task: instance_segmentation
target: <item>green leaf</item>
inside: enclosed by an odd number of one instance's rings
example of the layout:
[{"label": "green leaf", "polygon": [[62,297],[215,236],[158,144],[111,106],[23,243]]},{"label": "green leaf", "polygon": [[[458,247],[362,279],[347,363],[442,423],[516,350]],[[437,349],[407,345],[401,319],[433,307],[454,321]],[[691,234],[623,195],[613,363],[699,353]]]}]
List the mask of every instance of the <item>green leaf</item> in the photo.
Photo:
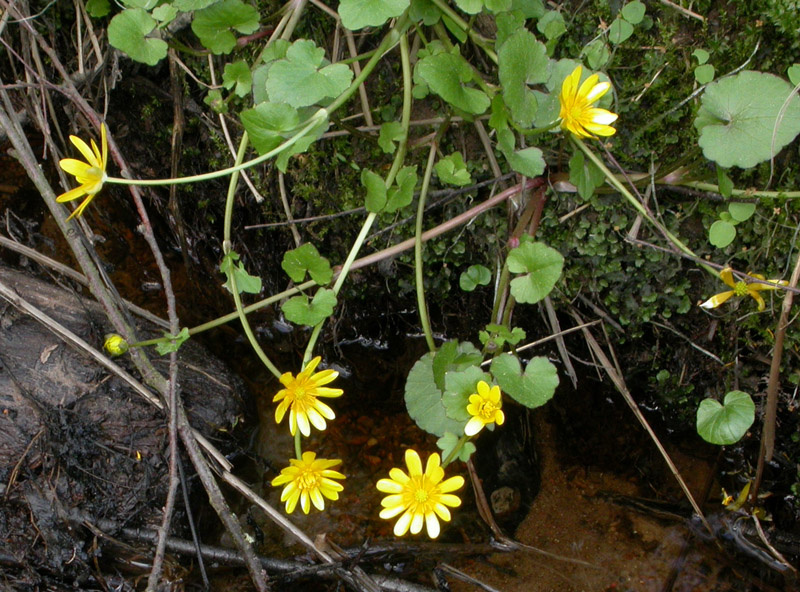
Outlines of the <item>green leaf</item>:
[{"label": "green leaf", "polygon": [[439,22],[442,14],[440,9],[430,0],[411,0],[409,13],[409,17],[412,22],[421,22],[426,26],[432,26]]},{"label": "green leaf", "polygon": [[504,325],[490,323],[486,326],[486,330],[479,332],[479,338],[481,342],[487,349],[487,351],[494,352],[501,350],[506,343],[512,346],[516,345],[526,337],[526,333],[523,329],[516,327],[510,330]]},{"label": "green leaf", "polygon": [[328,128],[329,124],[327,116],[323,119],[319,120],[319,123],[293,144],[278,155],[275,161],[276,166],[281,172],[285,173],[287,169],[289,157],[304,152],[325,133]]},{"label": "green leaf", "polygon": [[526,19],[536,19],[540,18],[544,15],[545,11],[543,0],[512,0],[512,9],[516,11],[521,11]]},{"label": "green leaf", "polygon": [[445,375],[445,389],[442,401],[449,418],[465,422],[470,419],[470,415],[467,411],[467,406],[469,402],[469,397],[477,392],[477,383],[481,380],[491,384],[491,377],[477,366],[470,366],[460,371],[448,371]]},{"label": "green leaf", "polygon": [[218,89],[210,89],[203,101],[209,107],[216,113],[228,113],[228,107],[227,103],[222,96],[222,92]]},{"label": "green leaf", "polygon": [[482,0],[454,0],[457,7],[464,12],[471,15],[474,15],[482,11],[484,5]]},{"label": "green leaf", "polygon": [[94,18],[101,18],[109,14],[110,10],[110,5],[109,0],[88,0],[86,3],[86,11]]},{"label": "green leaf", "polygon": [[306,295],[297,295],[284,302],[281,307],[286,319],[293,323],[302,325],[315,326],[333,314],[337,301],[336,295],[332,289],[324,288],[320,288],[315,295],[310,303]]},{"label": "green leaf", "polygon": [[190,338],[189,329],[185,327],[177,335],[173,335],[165,331],[163,336],[171,341],[167,342],[161,342],[156,344],[155,347],[157,351],[160,355],[165,355],[169,353],[176,352],[185,341]]},{"label": "green leaf", "polygon": [[592,161],[586,160],[582,151],[577,150],[569,162],[570,173],[569,178],[570,182],[577,187],[578,192],[581,197],[585,199],[590,198],[598,187],[602,186],[605,181],[605,174]]},{"label": "green leaf", "polygon": [[796,86],[800,85],[800,64],[794,64],[787,69],[787,75],[792,85]]},{"label": "green leaf", "polygon": [[552,398],[559,381],[556,368],[547,358],[541,357],[532,358],[528,363],[523,374],[520,363],[517,357],[508,353],[504,353],[492,360],[491,371],[502,391],[506,393],[520,403],[530,408],[540,407]]},{"label": "green leaf", "polygon": [[612,23],[608,30],[608,35],[609,41],[613,44],[618,45],[624,42],[633,34],[634,28],[628,21],[618,16]]},{"label": "green leaf", "polygon": [[200,10],[209,6],[217,2],[219,0],[174,0],[172,4],[176,8],[181,11],[186,12]]},{"label": "green leaf", "polygon": [[485,5],[488,11],[496,15],[503,13],[512,9],[513,0],[485,0]]},{"label": "green leaf", "polygon": [[[441,457],[444,459],[448,458],[458,444],[460,440],[459,436],[450,432],[446,432],[443,436],[437,440],[437,445],[441,451]],[[457,459],[463,462],[467,462],[472,454],[477,450],[473,443],[468,441],[464,443],[454,460]]]},{"label": "green leaf", "polygon": [[287,103],[296,108],[304,107],[316,104],[325,99],[332,99],[338,96],[349,87],[353,74],[349,67],[343,64],[333,64],[325,66],[324,49],[317,47],[313,41],[302,39],[293,43],[287,51],[286,57],[274,63],[268,73],[266,83],[268,93],[271,101]]},{"label": "green leaf", "polygon": [[436,353],[433,363],[433,369],[435,382],[439,390],[445,391],[445,374],[449,371],[460,371],[472,366],[480,364],[483,358],[479,350],[477,350],[471,342],[460,342],[453,340],[443,344]]},{"label": "green leaf", "polygon": [[192,29],[205,47],[215,54],[226,54],[231,52],[236,44],[236,38],[232,31],[236,31],[243,34],[251,34],[259,28],[259,14],[256,8],[239,0],[222,0],[195,12],[192,24]]},{"label": "green leaf", "polygon": [[737,222],[742,222],[748,220],[754,213],[757,205],[753,202],[748,202],[744,203],[740,202],[731,202],[728,206],[728,210],[733,220]]},{"label": "green leaf", "polygon": [[696,426],[698,434],[706,441],[717,445],[725,445],[734,444],[742,438],[753,424],[755,416],[755,406],[749,394],[739,391],[731,391],[724,396],[724,405],[713,399],[706,399],[701,402],[697,411],[697,421]]},{"label": "green leaf", "polygon": [[296,284],[304,281],[307,273],[317,284],[323,285],[328,284],[331,280],[333,276],[333,272],[327,259],[321,255],[313,244],[307,243],[285,253],[281,265],[283,269]]},{"label": "green leaf", "polygon": [[692,56],[697,59],[699,65],[702,65],[706,63],[710,57],[709,52],[703,49],[698,48],[692,52]]},{"label": "green leaf", "polygon": [[638,0],[634,0],[634,1],[627,3],[622,9],[621,13],[623,18],[631,24],[635,25],[639,24],[643,20],[646,10],[645,4]]},{"label": "green leaf", "polygon": [[384,179],[380,176],[368,169],[364,168],[361,172],[361,183],[366,189],[366,208],[368,212],[374,213],[378,213],[382,211],[386,205],[387,199],[387,191]]},{"label": "green leaf", "polygon": [[[795,138],[800,132],[800,99],[793,95],[789,99],[792,88],[787,82],[771,74],[749,71],[745,71],[736,75],[711,83],[704,92],[694,125],[700,132],[699,143],[705,156],[726,168],[733,166],[748,168],[769,159]],[[788,105],[778,125],[778,115],[788,98]]]},{"label": "green leaf", "polygon": [[488,285],[491,280],[491,273],[489,269],[482,265],[472,265],[460,275],[459,284],[461,289],[467,292],[475,290],[478,285]]},{"label": "green leaf", "polygon": [[709,64],[703,64],[694,69],[694,74],[695,78],[699,84],[706,84],[711,82],[714,78],[715,73],[715,69],[713,65]]},{"label": "green leaf", "polygon": [[409,415],[421,429],[437,436],[442,437],[448,431],[455,434],[463,434],[465,422],[458,422],[448,417],[442,401],[443,394],[434,378],[433,364],[435,354],[427,353],[415,363],[408,375],[405,386],[404,398]]},{"label": "green leaf", "polygon": [[174,20],[178,13],[178,9],[169,4],[162,4],[154,9],[151,14],[160,24],[161,27],[169,23]]},{"label": "green leaf", "polygon": [[548,77],[548,60],[545,46],[537,40],[531,32],[525,29],[520,29],[510,36],[498,49],[498,76],[503,88],[503,98],[511,113],[513,119],[523,127],[530,127],[536,117],[538,106],[536,98],[528,86],[545,82]]},{"label": "green leaf", "polygon": [[390,19],[401,15],[409,6],[411,0],[341,0],[338,10],[343,25],[352,31],[358,30],[368,26],[377,27],[382,26]]},{"label": "green leaf", "polygon": [[383,210],[385,212],[391,213],[407,206],[412,202],[415,188],[417,183],[416,165],[412,166],[404,166],[398,173],[395,179],[395,184],[387,190],[387,195],[386,204]]},{"label": "green leaf", "polygon": [[220,266],[220,271],[226,275],[228,279],[223,285],[228,291],[232,293],[231,284],[231,275],[235,281],[238,293],[244,293],[257,294],[261,292],[262,286],[262,281],[260,277],[250,275],[244,268],[241,262],[236,263],[240,257],[236,252],[231,251],[224,256]]},{"label": "green leaf", "polygon": [[583,51],[586,58],[587,65],[593,70],[599,69],[605,66],[610,59],[611,55],[609,48],[602,38],[598,38],[586,45]]},{"label": "green leaf", "polygon": [[720,166],[716,167],[717,172],[718,186],[720,195],[726,198],[730,198],[732,194],[733,186],[733,182],[726,172],[724,168]]},{"label": "green leaf", "polygon": [[260,154],[266,154],[281,144],[285,139],[284,134],[296,128],[299,123],[299,116],[297,110],[285,103],[260,103],[253,108],[243,111],[240,116],[243,125],[253,145]]},{"label": "green leaf", "polygon": [[239,97],[243,97],[250,92],[252,85],[252,78],[250,69],[245,61],[240,60],[226,64],[223,73],[223,87],[229,90],[235,87],[234,93]]},{"label": "green leaf", "polygon": [[511,250],[507,259],[508,269],[513,273],[522,273],[526,274],[511,281],[511,293],[519,303],[535,303],[540,301],[548,295],[560,278],[563,266],[563,256],[557,251],[540,242],[533,243],[527,242]]},{"label": "green leaf", "polygon": [[547,40],[550,41],[555,40],[566,32],[566,25],[563,17],[561,13],[557,11],[548,11],[537,21],[537,30],[544,35]]},{"label": "green leaf", "polygon": [[403,139],[403,127],[401,123],[397,121],[390,121],[381,125],[378,141],[378,145],[380,146],[384,153],[391,154],[396,150],[396,143]]},{"label": "green leaf", "polygon": [[442,182],[458,186],[462,186],[469,185],[472,181],[470,174],[460,152],[457,151],[452,154],[439,160],[434,167],[439,178]]},{"label": "green leaf", "polygon": [[709,230],[709,242],[717,248],[725,248],[735,240],[736,232],[734,225],[724,220],[716,220],[711,226]]},{"label": "green leaf", "polygon": [[527,177],[534,178],[542,174],[545,170],[546,166],[541,149],[534,147],[528,147],[506,155],[509,164],[513,170]]},{"label": "green leaf", "polygon": [[478,89],[467,87],[466,84],[473,80],[474,72],[468,63],[461,56],[448,53],[427,56],[416,63],[416,72],[429,88],[443,99],[455,107],[471,114],[481,114],[488,108],[490,101],[486,94]]},{"label": "green leaf", "polygon": [[128,55],[131,59],[151,66],[155,65],[166,56],[168,47],[166,43],[161,39],[145,37],[155,29],[157,23],[144,9],[127,9],[114,16],[108,26],[108,38],[111,45]]}]

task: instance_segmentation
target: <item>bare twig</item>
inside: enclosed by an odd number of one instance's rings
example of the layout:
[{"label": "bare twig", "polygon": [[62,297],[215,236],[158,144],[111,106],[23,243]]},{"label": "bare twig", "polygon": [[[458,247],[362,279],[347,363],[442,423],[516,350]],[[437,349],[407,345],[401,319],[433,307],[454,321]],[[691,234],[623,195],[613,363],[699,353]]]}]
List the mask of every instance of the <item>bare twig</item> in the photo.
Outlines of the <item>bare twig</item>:
[{"label": "bare twig", "polygon": [[[640,423],[655,444],[697,515],[709,533],[713,536],[714,532],[674,463],[664,447],[644,416],[627,388],[621,373],[612,363],[592,334],[588,329],[583,329],[587,344],[592,352],[600,362],[604,370]],[[571,313],[578,323],[583,323],[583,320],[574,308]]]}]

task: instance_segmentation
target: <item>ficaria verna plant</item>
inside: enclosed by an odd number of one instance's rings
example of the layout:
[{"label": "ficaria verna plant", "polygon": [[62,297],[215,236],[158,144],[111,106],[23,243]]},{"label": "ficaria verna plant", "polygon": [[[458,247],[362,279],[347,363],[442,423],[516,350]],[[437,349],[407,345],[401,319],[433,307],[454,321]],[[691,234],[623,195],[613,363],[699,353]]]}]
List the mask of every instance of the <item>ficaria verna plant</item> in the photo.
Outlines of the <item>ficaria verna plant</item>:
[{"label": "ficaria verna plant", "polygon": [[[445,467],[471,459],[479,434],[505,424],[504,403],[537,408],[551,399],[559,382],[556,366],[545,356],[521,357],[517,347],[527,335],[512,323],[514,307],[542,303],[561,281],[566,258],[535,234],[551,172],[564,162],[564,182],[588,204],[599,189],[610,190],[668,246],[732,288],[704,302],[702,308],[714,308],[735,296],[752,296],[761,312],[766,308],[760,292],[786,286],[785,280],[734,281],[732,269],[710,266],[653,214],[635,187],[652,179],[612,171],[601,154],[626,127],[611,109],[619,99],[603,69],[612,66],[610,46],[624,43],[645,19],[646,5],[636,0],[627,3],[580,56],[565,53],[558,40],[567,32],[564,16],[541,1],[507,2],[432,1],[413,5],[410,0],[340,1],[337,18],[348,31],[370,30],[380,37],[366,54],[331,63],[326,50],[311,39],[291,39],[305,3],[291,3],[286,14],[261,15],[253,5],[237,0],[183,1],[124,4],[108,23],[109,43],[139,62],[154,65],[166,57],[171,23],[179,18],[189,21],[198,46],[224,63],[220,84],[208,86],[207,105],[238,123],[240,143],[230,167],[193,176],[167,179],[121,179],[107,176],[107,130],[101,125],[101,148],[71,135],[70,140],[86,160],[62,159],[60,165],[79,185],[58,197],[60,203],[87,196],[68,218],[79,217],[105,184],[168,185],[229,177],[222,236],[223,259],[219,265],[246,336],[256,354],[282,387],[273,397],[277,424],[288,414],[289,433],[294,437],[294,457],[270,483],[281,490],[286,512],[321,510],[343,490],[340,460],[319,459],[300,445],[335,418],[334,410],[320,399],[341,397],[344,390],[328,386],[339,376],[333,369],[317,370],[323,359],[314,353],[322,330],[340,304],[340,292],[374,224],[416,210],[414,270],[419,320],[429,350],[410,368],[403,393],[408,413],[420,429],[436,436],[439,452],[429,453],[424,469],[418,452],[405,451],[406,471],[396,467],[375,485],[384,496],[379,517],[395,522],[394,535],[426,533],[434,539],[462,501],[453,493],[463,487],[464,479],[457,475],[445,479]],[[232,235],[234,199],[240,172],[269,160],[283,174],[326,133],[334,121],[346,121],[351,100],[384,60],[398,65],[397,117],[381,123],[372,139],[381,152],[374,162],[359,163],[359,194],[366,215],[342,265],[335,269],[310,241],[285,253],[281,265],[293,287],[244,309],[243,296],[262,292],[262,281],[249,273],[233,246],[243,238]],[[423,269],[423,229],[428,195],[434,175],[440,185],[467,186],[480,167],[459,152],[446,154],[441,136],[456,119],[462,125],[472,121],[489,151],[495,174],[514,173],[521,183],[505,197],[534,188],[518,215],[527,222],[511,232],[499,254],[496,275],[476,261],[460,280],[465,290],[494,285],[492,312],[479,334],[480,348],[468,340],[435,340],[427,311]],[[800,105],[789,83],[776,76],[745,71],[716,82],[706,67],[701,78],[707,85],[694,122],[703,154],[719,168],[750,167],[770,159],[800,133]],[[246,314],[278,302],[285,320],[309,329],[299,373],[281,372],[258,343]],[[426,132],[429,158],[409,158],[408,150],[414,102],[426,99],[441,112],[440,125]],[[161,354],[176,350],[189,336],[232,319],[228,318],[131,346],[157,345]],[[251,38],[271,15],[278,24],[272,36]],[[477,14],[493,21],[491,39],[475,29]],[[127,345],[113,339],[106,342],[108,351],[121,354]],[[104,17],[112,7],[94,1],[95,16]],[[259,43],[253,51],[236,52],[241,43]],[[715,189],[722,191],[723,170]]]}]

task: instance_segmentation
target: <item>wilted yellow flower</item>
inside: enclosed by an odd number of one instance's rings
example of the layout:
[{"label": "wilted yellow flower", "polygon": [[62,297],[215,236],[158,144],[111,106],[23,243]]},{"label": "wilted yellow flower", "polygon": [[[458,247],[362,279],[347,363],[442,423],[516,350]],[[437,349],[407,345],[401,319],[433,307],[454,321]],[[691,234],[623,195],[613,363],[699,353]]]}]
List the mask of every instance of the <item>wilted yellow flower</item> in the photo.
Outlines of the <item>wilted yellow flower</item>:
[{"label": "wilted yellow flower", "polygon": [[281,474],[273,479],[271,485],[276,486],[285,485],[281,497],[281,501],[286,503],[285,508],[287,513],[293,512],[299,500],[304,513],[309,514],[311,502],[320,511],[324,510],[325,503],[324,498],[338,500],[338,494],[344,487],[333,479],[346,479],[345,475],[331,469],[343,461],[336,459],[316,459],[315,452],[303,452],[302,460],[290,459],[290,466],[281,470]]},{"label": "wilted yellow flower", "polygon": [[495,385],[491,387],[486,382],[481,380],[477,385],[477,393],[470,395],[467,407],[467,412],[472,416],[466,425],[464,431],[465,435],[472,436],[476,434],[482,430],[484,426],[493,423],[501,426],[504,422],[504,413],[501,409],[502,405],[501,392],[499,386]]},{"label": "wilted yellow flower", "polygon": [[607,93],[611,86],[610,82],[598,82],[599,78],[598,74],[592,74],[579,86],[582,70],[580,64],[564,81],[559,99],[561,106],[560,112],[561,128],[574,134],[579,138],[590,138],[598,136],[611,136],[617,131],[609,125],[618,119],[618,115],[604,109],[593,107],[594,103]]},{"label": "wilted yellow flower", "polygon": [[69,158],[60,160],[59,165],[68,174],[75,176],[79,186],[58,196],[57,201],[61,203],[71,201],[84,195],[88,196],[83,201],[68,218],[68,220],[76,216],[80,216],[94,197],[101,189],[107,178],[106,172],[107,160],[107,141],[105,124],[101,124],[101,151],[93,139],[91,141],[91,148],[81,139],[71,134],[70,140],[85,158],[86,162]]},{"label": "wilted yellow flower", "polygon": [[731,268],[725,268],[720,273],[720,279],[733,289],[715,295],[700,305],[702,308],[716,308],[734,296],[741,297],[748,295],[752,297],[757,302],[758,310],[762,312],[765,308],[765,301],[759,292],[766,290],[775,290],[780,286],[784,286],[788,285],[788,281],[775,279],[765,280],[764,275],[748,273],[747,276],[755,279],[770,282],[768,283],[752,282],[743,280],[737,281],[734,280],[733,273]]},{"label": "wilted yellow flower", "polygon": [[105,336],[104,348],[109,355],[116,357],[123,355],[129,350],[129,345],[123,337],[114,333],[110,333]]},{"label": "wilted yellow flower", "polygon": [[448,507],[458,507],[461,503],[459,497],[450,493],[461,488],[464,484],[464,479],[460,476],[455,476],[443,481],[444,471],[440,464],[440,457],[438,453],[434,453],[429,456],[423,474],[421,460],[417,452],[409,448],[405,454],[405,461],[408,468],[408,474],[398,468],[391,469],[389,479],[382,479],[377,482],[376,486],[379,491],[390,494],[382,499],[381,503],[384,509],[380,512],[381,519],[390,519],[402,513],[394,527],[394,534],[401,537],[410,530],[413,535],[420,532],[424,522],[427,528],[427,533],[430,538],[435,538],[439,535],[440,527],[437,517],[447,522],[452,518]]},{"label": "wilted yellow flower", "polygon": [[326,404],[318,400],[318,397],[338,397],[343,394],[343,390],[321,386],[331,382],[338,376],[338,372],[328,369],[314,374],[315,369],[322,359],[318,356],[311,360],[308,364],[296,377],[290,372],[285,373],[280,377],[280,381],[286,388],[280,390],[273,398],[274,403],[280,401],[275,413],[276,422],[280,424],[288,408],[290,433],[294,436],[299,425],[300,432],[307,438],[310,434],[310,424],[322,431],[326,428],[326,418],[330,420],[336,418],[333,410]]}]

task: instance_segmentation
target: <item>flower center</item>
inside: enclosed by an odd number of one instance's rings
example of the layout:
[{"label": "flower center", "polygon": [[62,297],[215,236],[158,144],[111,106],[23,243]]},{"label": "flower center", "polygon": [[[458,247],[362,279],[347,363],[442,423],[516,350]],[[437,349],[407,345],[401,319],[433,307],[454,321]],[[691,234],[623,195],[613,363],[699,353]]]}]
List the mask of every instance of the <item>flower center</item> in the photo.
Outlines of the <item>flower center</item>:
[{"label": "flower center", "polygon": [[297,481],[300,488],[304,490],[312,490],[318,487],[319,479],[318,474],[314,471],[310,470],[306,470],[298,477]]},{"label": "flower center", "polygon": [[747,287],[747,283],[743,281],[740,281],[735,284],[734,289],[734,294],[739,297],[745,296],[748,292]]},{"label": "flower center", "polygon": [[297,384],[294,390],[294,394],[295,400],[300,401],[306,397],[307,393],[305,386],[301,384]]},{"label": "flower center", "polygon": [[482,418],[489,420],[494,417],[497,408],[492,402],[488,401],[483,401],[479,409],[479,413]]}]

